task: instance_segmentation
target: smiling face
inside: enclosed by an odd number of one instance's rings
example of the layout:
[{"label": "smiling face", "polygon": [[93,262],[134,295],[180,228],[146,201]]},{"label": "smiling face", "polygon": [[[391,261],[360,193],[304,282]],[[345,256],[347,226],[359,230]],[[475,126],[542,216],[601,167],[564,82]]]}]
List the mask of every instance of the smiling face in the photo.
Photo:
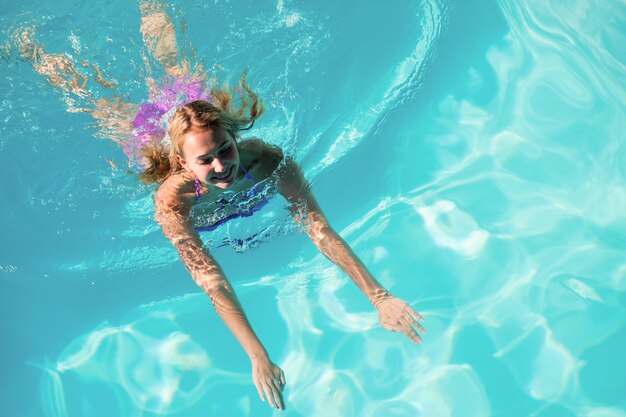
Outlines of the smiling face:
[{"label": "smiling face", "polygon": [[182,149],[183,155],[177,155],[177,159],[186,170],[194,173],[203,184],[226,189],[236,182],[238,176],[240,159],[235,139],[227,130],[220,126],[213,126],[207,129],[194,129],[185,134]]}]

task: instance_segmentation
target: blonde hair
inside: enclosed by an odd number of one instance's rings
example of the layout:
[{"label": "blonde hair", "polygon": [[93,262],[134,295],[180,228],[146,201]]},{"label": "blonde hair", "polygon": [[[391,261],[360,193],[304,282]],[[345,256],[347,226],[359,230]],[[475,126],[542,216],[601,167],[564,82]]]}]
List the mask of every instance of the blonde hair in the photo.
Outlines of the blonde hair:
[{"label": "blonde hair", "polygon": [[170,121],[168,132],[171,143],[168,147],[160,142],[151,142],[140,150],[143,162],[146,167],[139,175],[140,180],[146,184],[163,182],[168,176],[179,172],[183,169],[178,160],[177,155],[182,156],[182,149],[186,134],[193,130],[200,130],[220,126],[227,130],[236,140],[239,136],[239,131],[251,128],[255,120],[259,118],[263,112],[263,107],[262,103],[256,94],[250,90],[245,80],[246,74],[245,71],[240,80],[238,92],[240,102],[238,106],[235,105],[235,91],[226,85],[220,88],[210,90],[213,103],[202,100],[198,100],[188,103],[177,109]]}]

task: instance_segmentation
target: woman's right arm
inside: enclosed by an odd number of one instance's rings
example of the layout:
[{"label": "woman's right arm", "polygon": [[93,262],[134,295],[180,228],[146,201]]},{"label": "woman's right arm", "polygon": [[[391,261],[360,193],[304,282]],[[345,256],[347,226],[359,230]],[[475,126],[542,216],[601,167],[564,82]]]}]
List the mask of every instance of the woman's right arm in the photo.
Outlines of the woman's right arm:
[{"label": "woman's right arm", "polygon": [[161,226],[166,237],[171,241],[194,281],[200,286],[209,297],[218,314],[249,356],[252,365],[253,379],[262,401],[266,395],[270,406],[284,410],[282,392],[285,382],[283,371],[277,366],[271,362],[265,349],[253,330],[230,283],[219,265],[211,255],[206,251],[198,233],[193,227],[189,219],[189,209],[182,203],[175,198],[158,198],[158,191],[155,197],[156,207],[156,219]]}]

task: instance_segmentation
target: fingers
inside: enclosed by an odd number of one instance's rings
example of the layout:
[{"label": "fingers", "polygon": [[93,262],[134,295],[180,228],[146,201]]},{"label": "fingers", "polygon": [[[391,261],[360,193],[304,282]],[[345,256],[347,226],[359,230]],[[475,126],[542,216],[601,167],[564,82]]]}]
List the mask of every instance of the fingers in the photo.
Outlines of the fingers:
[{"label": "fingers", "polygon": [[279,381],[273,381],[273,395],[274,395],[273,399],[275,404],[277,408],[283,410],[284,406],[282,396],[282,388],[277,385],[280,385]]},{"label": "fingers", "polygon": [[273,391],[274,395],[275,404],[277,405],[279,409],[283,410],[285,409],[284,402],[282,396],[282,392],[284,388],[285,382],[284,372],[278,367],[278,372],[275,378],[271,379],[274,389]]},{"label": "fingers", "polygon": [[404,333],[410,340],[417,344],[422,341],[420,332],[425,334],[426,330],[419,321],[424,321],[424,318],[405,302],[396,298],[386,299],[384,303],[380,303],[376,306],[380,315],[380,324],[385,328],[391,331]]},{"label": "fingers", "polygon": [[255,385],[257,389],[260,398],[264,403],[265,401],[265,399],[263,395],[263,391],[262,391],[260,383],[256,382],[255,381]]},{"label": "fingers", "polygon": [[263,386],[264,392],[269,404],[272,408],[276,408],[276,406],[274,400],[273,390],[270,384],[264,382]]},{"label": "fingers", "polygon": [[[407,315],[405,316],[409,323],[423,333],[426,334],[426,330],[425,329],[409,311]],[[416,312],[417,316],[422,317],[417,313]],[[423,317],[421,320],[423,321]]]},{"label": "fingers", "polygon": [[281,384],[277,381],[269,379],[264,383],[263,388],[266,396],[271,407],[279,409],[284,410],[284,405],[282,397],[282,389],[278,386]]},{"label": "fingers", "polygon": [[285,410],[285,407],[282,394],[285,383],[285,379],[284,372],[276,365],[268,361],[253,361],[253,380],[258,392],[259,396],[263,402],[266,398],[268,403],[272,408],[276,408],[280,410]]},{"label": "fingers", "polygon": [[411,307],[407,304],[406,309],[410,315],[418,320],[423,321],[425,321],[424,318]]},{"label": "fingers", "polygon": [[413,341],[414,343],[419,344],[422,340],[418,333],[417,332],[411,325],[411,324],[408,319],[404,318],[400,324],[403,333]]}]

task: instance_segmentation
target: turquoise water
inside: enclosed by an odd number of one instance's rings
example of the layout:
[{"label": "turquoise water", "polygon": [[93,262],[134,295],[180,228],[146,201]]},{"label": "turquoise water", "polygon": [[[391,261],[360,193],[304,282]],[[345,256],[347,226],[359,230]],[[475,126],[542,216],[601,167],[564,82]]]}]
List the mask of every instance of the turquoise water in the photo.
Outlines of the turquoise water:
[{"label": "turquoise water", "polygon": [[[293,227],[242,254],[227,245],[215,250],[262,342],[286,375],[286,416],[455,416],[626,417],[626,237],[624,169],[626,134],[626,4],[616,1],[478,1],[366,2],[239,2],[218,0],[208,3],[185,1],[173,3],[170,10],[183,45],[193,44],[210,69],[235,76],[249,66],[251,84],[265,100],[268,111],[251,132],[289,150],[302,165],[328,218],[384,285],[424,314],[428,333],[419,347],[377,325],[375,313],[350,280],[327,260]],[[88,6],[82,2],[2,4],[0,163],[2,167],[0,265],[2,319],[1,416],[262,416],[277,413],[259,400],[252,382],[247,358],[178,261],[175,252],[151,219],[150,188],[142,187],[123,170],[124,155],[114,143],[98,136],[89,115],[67,112],[69,97],[51,86],[18,56],[10,37],[20,26],[34,24],[45,49],[98,63],[133,103],[146,97],[138,8],[120,0]],[[279,204],[263,214],[284,220]],[[220,230],[219,240],[246,230]]]}]

